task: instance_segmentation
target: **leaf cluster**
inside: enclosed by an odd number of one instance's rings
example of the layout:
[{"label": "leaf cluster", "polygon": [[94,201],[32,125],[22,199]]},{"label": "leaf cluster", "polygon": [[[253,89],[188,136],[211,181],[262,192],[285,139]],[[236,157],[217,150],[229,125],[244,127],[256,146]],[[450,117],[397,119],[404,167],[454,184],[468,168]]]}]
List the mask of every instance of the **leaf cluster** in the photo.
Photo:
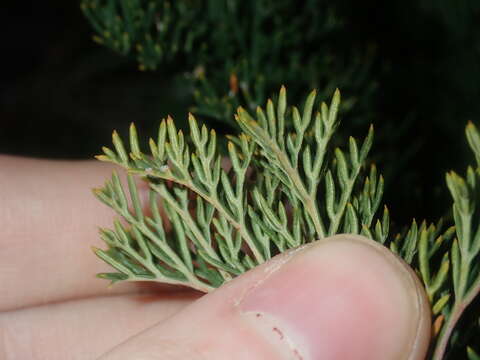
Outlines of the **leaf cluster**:
[{"label": "leaf cluster", "polygon": [[[279,253],[312,241],[340,233],[362,234],[383,243],[412,266],[422,280],[432,307],[433,338],[431,350],[432,359],[438,360],[455,356],[478,332],[478,318],[463,319],[467,324],[457,328],[464,312],[480,292],[480,222],[478,202],[480,174],[480,134],[471,122],[467,126],[466,135],[477,162],[476,167],[469,167],[464,177],[454,172],[446,174],[446,182],[453,199],[453,223],[448,224],[441,220],[435,224],[413,222],[404,232],[389,237],[389,214],[386,206],[379,215],[384,184],[374,165],[366,166],[373,139],[372,126],[361,143],[350,137],[347,149],[334,148],[332,140],[339,124],[340,93],[336,91],[330,104],[322,103],[316,106],[316,91],[309,94],[301,111],[296,107],[287,108],[286,90],[282,87],[276,102],[269,100],[264,109],[258,107],[254,115],[242,108],[238,109],[235,118],[241,131],[239,135],[228,137],[228,156],[219,155],[216,132],[199,125],[194,116],[189,116],[190,133],[186,137],[170,117],[161,121],[156,139],[150,139],[148,152],[140,148],[136,127],[131,124],[128,151],[117,132],[113,134],[113,149],[105,147],[98,159],[120,165],[128,171],[126,186],[116,172],[103,188],[93,191],[100,200],[115,210],[119,217],[112,229],[100,229],[101,236],[109,248],[95,249],[95,253],[117,271],[98,275],[111,281],[156,281],[187,286],[208,292]],[[473,346],[466,350],[469,359],[478,359]]]},{"label": "leaf cluster", "polygon": [[[326,98],[339,86],[350,94],[362,92],[365,103],[357,104],[356,113],[367,112],[367,105],[375,88],[371,72],[374,51],[355,44],[344,45],[343,39],[344,25],[334,6],[328,1],[309,0],[297,3],[286,0],[247,0],[239,2],[224,0],[180,0],[176,1],[154,0],[83,0],[81,6],[82,10],[94,29],[96,42],[122,54],[135,56],[141,70],[154,70],[161,66],[175,63],[178,72],[187,74],[186,80],[190,83],[195,104],[191,112],[234,127],[233,115],[239,105],[252,112],[277,90],[280,83],[290,83],[289,95],[296,99],[302,96],[305,88],[322,88],[322,98]],[[348,111],[357,100],[351,97],[344,101],[343,111]]]},{"label": "leaf cluster", "polygon": [[[150,139],[148,152],[141,151],[135,126],[131,125],[128,152],[116,131],[113,136],[114,149],[105,148],[99,159],[121,165],[128,170],[128,198],[118,174],[114,174],[103,188],[94,190],[97,197],[117,212],[124,222],[116,221],[113,230],[102,229],[101,234],[109,248],[105,250],[95,249],[97,254],[119,272],[99,276],[112,280],[151,280],[185,285],[207,292],[285,250],[337,233],[360,233],[384,242],[388,235],[389,215],[385,207],[381,220],[376,218],[383,191],[383,180],[373,165],[365,172],[365,164],[373,139],[373,127],[361,144],[351,137],[347,151],[332,148],[332,138],[339,124],[338,113],[340,94],[337,90],[329,106],[323,102],[315,112],[316,91],[310,93],[301,112],[295,107],[287,110],[286,91],[283,87],[276,103],[268,101],[265,109],[258,108],[254,116],[240,107],[235,118],[242,131],[239,135],[229,137],[227,158],[219,155],[216,132],[199,125],[193,115],[189,116],[190,132],[188,137],[176,128],[171,117],[162,121],[156,139]],[[149,184],[149,203],[142,202],[134,174]]]},{"label": "leaf cluster", "polygon": [[[94,249],[97,254],[118,272],[98,275],[112,281],[158,281],[189,286],[207,292],[280,252],[316,239],[342,232],[361,233],[384,244],[410,264],[422,280],[432,307],[434,335],[431,352],[432,359],[467,357],[471,360],[480,359],[475,343],[480,337],[477,315],[462,316],[480,291],[478,257],[480,247],[478,197],[480,138],[472,123],[467,126],[467,138],[478,162],[462,176],[454,172],[447,173],[446,182],[453,199],[452,219],[431,224],[415,221],[401,233],[389,235],[389,214],[385,207],[379,218],[384,182],[374,165],[366,166],[373,135],[372,129],[361,144],[350,137],[344,150],[336,149],[332,139],[338,127],[339,94],[335,95],[330,106],[322,103],[314,114],[315,93],[310,94],[301,112],[295,108],[287,109],[284,89],[261,109],[257,108],[281,82],[291,83],[289,94],[295,100],[305,87],[320,87],[322,99],[338,85],[350,93],[363,93],[356,111],[364,115],[369,112],[370,95],[375,87],[370,71],[372,53],[347,44],[342,37],[343,25],[333,3],[310,0],[300,4],[286,0],[249,0],[241,2],[205,0],[82,0],[81,8],[96,32],[94,40],[124,55],[135,54],[140,70],[151,70],[173,62],[187,75],[195,101],[192,111],[198,116],[223,122],[238,128],[240,135],[229,137],[228,154],[224,159],[219,154],[216,133],[198,125],[193,115],[189,117],[190,132],[185,136],[169,118],[161,122],[157,139],[150,139],[148,152],[140,149],[135,127],[130,128],[129,151],[115,132],[113,137],[114,149],[105,148],[99,159],[122,165],[129,173],[126,183],[116,174],[100,189],[95,190],[96,195],[120,216],[112,229],[101,229],[101,235],[108,246],[107,250]],[[386,156],[384,151],[379,157],[387,157],[385,172],[392,174],[402,168],[396,160],[405,161],[409,156],[398,159],[398,152]],[[395,122],[385,141],[392,143],[401,130]],[[356,99],[352,97],[343,102],[342,111],[350,111]],[[349,134],[354,128],[351,121],[346,127]],[[363,116],[358,123],[366,124]],[[141,182],[148,184],[147,192]]]},{"label": "leaf cluster", "polygon": [[461,318],[480,292],[480,269],[479,265],[480,245],[480,215],[479,211],[480,171],[480,134],[472,122],[466,126],[466,137],[476,159],[476,165],[468,167],[466,175],[462,176],[453,171],[446,174],[446,183],[453,200],[452,211],[454,223],[446,224],[442,219],[436,224],[428,224],[424,221],[419,227],[414,220],[406,234],[397,234],[390,242],[390,249],[398,254],[416,270],[425,287],[432,308],[433,338],[431,345],[431,358],[435,360],[454,358],[460,353],[470,359],[477,359],[478,355],[472,347],[467,348],[466,355],[464,348],[470,338],[478,337],[480,333],[478,326],[478,316]]}]

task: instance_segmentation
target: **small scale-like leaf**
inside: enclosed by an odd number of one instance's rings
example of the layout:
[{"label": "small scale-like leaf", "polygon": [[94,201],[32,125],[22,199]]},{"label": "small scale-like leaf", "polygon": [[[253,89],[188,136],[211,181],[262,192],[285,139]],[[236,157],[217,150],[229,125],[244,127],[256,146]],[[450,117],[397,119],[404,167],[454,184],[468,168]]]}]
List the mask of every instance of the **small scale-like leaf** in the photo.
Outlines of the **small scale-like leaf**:
[{"label": "small scale-like leaf", "polygon": [[473,348],[469,347],[467,347],[467,352],[468,360],[480,360],[480,356]]},{"label": "small scale-like leaf", "polygon": [[125,266],[121,263],[116,260],[112,257],[106,252],[100,249],[93,247],[92,249],[97,256],[119,271],[123,274],[128,277],[132,275],[131,271]]},{"label": "small scale-like leaf", "polygon": [[336,151],[335,152],[337,163],[337,176],[339,181],[343,188],[344,187],[345,187],[347,182],[349,181],[349,175],[347,163],[344,155],[342,151],[338,148],[334,150]]},{"label": "small scale-like leaf", "polygon": [[432,296],[438,292],[446,281],[447,281],[447,277],[451,274],[449,274],[450,265],[450,261],[448,258],[448,254],[445,254],[445,255],[441,263],[440,267],[433,280],[429,288],[428,287],[429,294],[430,292]]},{"label": "small scale-like leaf", "polygon": [[422,276],[423,281],[428,287],[430,284],[430,267],[428,249],[429,245],[428,240],[428,235],[426,229],[420,232],[420,237],[418,247],[418,253],[420,272]]},{"label": "small scale-like leaf", "polygon": [[132,153],[132,157],[135,159],[140,159],[141,157],[141,152],[139,146],[137,131],[135,126],[134,123],[131,123],[129,131],[130,144],[130,148]]},{"label": "small scale-like leaf", "polygon": [[105,154],[108,157],[109,161],[117,162],[118,160],[118,159],[114,151],[113,151],[109,148],[104,146],[103,148],[102,146],[102,150]]},{"label": "small scale-like leaf", "polygon": [[359,166],[360,162],[359,156],[358,149],[355,139],[353,137],[349,137],[349,149],[350,161],[352,162],[352,166],[355,167]]},{"label": "small scale-like leaf", "polygon": [[371,125],[368,132],[367,136],[364,141],[361,147],[360,152],[360,162],[361,162],[365,161],[371,148],[373,143],[374,131],[373,125]]},{"label": "small scale-like leaf", "polygon": [[128,166],[129,162],[129,158],[122,141],[120,137],[116,131],[114,131],[112,135],[112,139],[114,146],[123,166]]},{"label": "small scale-like leaf", "polygon": [[325,192],[326,196],[326,207],[327,213],[330,219],[332,219],[335,215],[335,186],[334,182],[333,177],[330,170],[328,170],[325,179],[325,184],[326,188]]},{"label": "small scale-like leaf", "polygon": [[311,121],[312,117],[313,107],[315,102],[316,94],[316,90],[312,90],[312,91],[308,96],[306,100],[303,112],[302,119],[302,126],[303,128],[307,128]]},{"label": "small scale-like leaf", "polygon": [[339,111],[340,101],[341,97],[339,89],[336,89],[333,96],[330,106],[328,116],[328,121],[331,125],[332,124],[336,121],[337,117],[338,109]]},{"label": "small scale-like leaf", "polygon": [[466,136],[471,149],[474,153],[476,158],[477,166],[480,167],[480,134],[477,129],[475,125],[471,122],[469,122],[466,128]]},{"label": "small scale-like leaf", "polygon": [[166,130],[166,121],[162,120],[159,127],[157,143],[158,155],[158,159],[163,162],[165,153],[164,148],[165,150],[166,135],[167,131]]},{"label": "small scale-like leaf", "polygon": [[109,280],[111,281],[111,284],[113,284],[117,282],[126,280],[130,277],[128,275],[121,273],[100,273],[96,275],[99,278]]},{"label": "small scale-like leaf", "polygon": [[432,310],[433,315],[437,315],[440,314],[440,313],[447,304],[450,299],[450,294],[446,294],[443,296],[433,305]]}]

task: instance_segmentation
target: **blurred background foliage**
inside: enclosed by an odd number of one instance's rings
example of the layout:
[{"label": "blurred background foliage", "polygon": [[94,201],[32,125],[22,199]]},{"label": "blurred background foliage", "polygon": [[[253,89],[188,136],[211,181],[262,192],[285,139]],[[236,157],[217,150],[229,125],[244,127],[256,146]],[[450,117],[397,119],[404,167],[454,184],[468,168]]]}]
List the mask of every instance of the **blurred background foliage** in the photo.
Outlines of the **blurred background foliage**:
[{"label": "blurred background foliage", "polygon": [[81,10],[79,2],[53,0],[49,2],[8,2],[3,12],[3,73],[0,91],[0,152],[28,156],[73,159],[92,158],[110,139],[112,128],[125,134],[130,122],[134,121],[145,138],[156,131],[158,120],[170,113],[180,125],[185,122],[187,111],[193,111],[205,122],[226,132],[236,131],[230,116],[238,104],[250,108],[262,103],[283,84],[288,87],[290,104],[301,101],[314,86],[325,99],[338,87],[344,97],[342,136],[366,134],[370,121],[377,128],[373,159],[386,176],[386,201],[396,222],[404,225],[413,217],[434,221],[444,214],[450,202],[444,183],[444,172],[449,169],[462,170],[470,160],[463,131],[467,120],[480,121],[480,2],[475,0],[392,0],[387,2],[342,0],[333,1],[245,0],[180,0],[169,3],[165,1],[131,0],[109,9],[109,1],[84,1]]}]

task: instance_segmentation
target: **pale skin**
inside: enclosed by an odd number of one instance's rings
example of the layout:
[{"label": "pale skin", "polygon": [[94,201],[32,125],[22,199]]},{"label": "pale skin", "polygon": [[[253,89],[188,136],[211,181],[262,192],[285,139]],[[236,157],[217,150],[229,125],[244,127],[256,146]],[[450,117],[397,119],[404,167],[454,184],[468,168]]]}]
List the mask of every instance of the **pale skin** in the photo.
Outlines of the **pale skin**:
[{"label": "pale skin", "polygon": [[136,359],[140,360],[227,359],[237,360],[250,359],[340,360],[357,359],[379,360],[424,359],[430,332],[430,313],[421,286],[406,267],[385,250],[362,239],[342,237],[317,243],[313,246],[278,257],[206,296],[188,289],[158,284],[120,283],[109,289],[107,281],[95,278],[94,274],[112,270],[91,253],[91,246],[104,247],[96,231],[99,226],[110,227],[113,217],[112,211],[93,197],[89,189],[100,186],[111,173],[113,166],[92,161],[52,161],[0,156],[0,358],[8,360],[38,359]]}]

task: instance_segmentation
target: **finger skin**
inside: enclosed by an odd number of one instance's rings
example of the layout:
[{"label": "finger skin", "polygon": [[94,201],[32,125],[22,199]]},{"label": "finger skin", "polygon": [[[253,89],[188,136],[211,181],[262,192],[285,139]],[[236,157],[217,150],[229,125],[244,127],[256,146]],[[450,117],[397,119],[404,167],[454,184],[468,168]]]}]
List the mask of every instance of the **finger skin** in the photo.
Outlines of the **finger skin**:
[{"label": "finger skin", "polygon": [[103,356],[100,360],[153,359],[264,360],[285,359],[306,360],[423,360],[428,347],[430,332],[430,311],[425,293],[414,273],[403,263],[385,248],[365,238],[347,235],[323,240],[296,252],[285,254],[243,275],[197,301],[165,322],[138,335]]},{"label": "finger skin", "polygon": [[95,278],[95,273],[112,271],[111,267],[95,257],[91,250],[91,246],[104,247],[98,235],[98,227],[111,227],[114,214],[112,210],[97,200],[91,192],[92,188],[101,186],[114,169],[112,165],[101,163],[97,161],[66,161],[38,160],[0,155],[0,311],[8,310],[76,298],[119,293],[150,291],[151,286],[143,284],[121,283],[112,288],[107,288],[108,282]]},{"label": "finger skin", "polygon": [[0,314],[0,360],[76,360],[95,359],[103,353],[137,333],[163,321],[182,309],[197,298],[200,294],[183,292],[178,294],[119,295],[70,301],[65,303],[52,304]]}]

